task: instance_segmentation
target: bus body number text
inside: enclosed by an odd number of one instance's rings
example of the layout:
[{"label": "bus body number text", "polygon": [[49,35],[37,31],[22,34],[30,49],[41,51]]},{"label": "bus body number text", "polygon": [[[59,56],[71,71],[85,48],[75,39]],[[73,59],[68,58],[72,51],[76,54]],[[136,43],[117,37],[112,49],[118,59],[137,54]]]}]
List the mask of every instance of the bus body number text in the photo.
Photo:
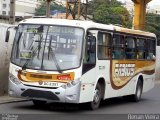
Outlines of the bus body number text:
[{"label": "bus body number text", "polygon": [[135,64],[116,64],[115,67],[115,71],[116,77],[129,77],[134,75],[135,69]]}]

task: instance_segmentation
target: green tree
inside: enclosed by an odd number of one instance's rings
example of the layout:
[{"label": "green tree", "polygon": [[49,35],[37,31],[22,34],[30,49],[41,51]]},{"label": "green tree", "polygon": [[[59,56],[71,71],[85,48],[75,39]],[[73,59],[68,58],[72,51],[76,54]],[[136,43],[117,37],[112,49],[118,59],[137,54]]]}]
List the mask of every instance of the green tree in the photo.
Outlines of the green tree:
[{"label": "green tree", "polygon": [[151,13],[148,13],[146,16],[146,25],[145,30],[150,32],[155,33],[158,39],[158,43],[157,41],[158,45],[160,45],[160,15]]},{"label": "green tree", "polygon": [[[42,1],[39,7],[35,9],[37,10],[34,11],[36,11],[35,14],[37,16],[45,16],[46,14],[46,2]],[[51,11],[56,10],[60,11],[65,12],[65,7],[56,3],[53,1],[51,3],[51,8],[50,9]]]},{"label": "green tree", "polygon": [[160,36],[160,15],[156,14],[155,14],[150,13],[146,15],[146,30],[152,32],[153,32],[159,36]]},{"label": "green tree", "polygon": [[128,11],[125,7],[123,7],[121,2],[119,2],[116,0],[94,0],[90,2],[89,3],[88,13],[92,15],[93,15],[93,16],[92,20],[99,23],[108,24],[117,24],[121,25],[125,27],[131,27],[132,24],[130,15]]}]

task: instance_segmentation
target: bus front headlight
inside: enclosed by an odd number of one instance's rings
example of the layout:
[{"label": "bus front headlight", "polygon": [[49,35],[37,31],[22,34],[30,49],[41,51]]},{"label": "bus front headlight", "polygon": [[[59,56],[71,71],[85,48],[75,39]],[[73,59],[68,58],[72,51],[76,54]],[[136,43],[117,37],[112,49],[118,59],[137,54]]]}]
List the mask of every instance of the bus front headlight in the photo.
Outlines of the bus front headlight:
[{"label": "bus front headlight", "polygon": [[72,87],[76,85],[80,82],[80,78],[76,79],[66,84],[63,84],[61,87],[65,89]]},{"label": "bus front headlight", "polygon": [[14,75],[10,74],[9,75],[9,80],[10,80],[17,85],[21,84],[20,80],[15,77]]}]

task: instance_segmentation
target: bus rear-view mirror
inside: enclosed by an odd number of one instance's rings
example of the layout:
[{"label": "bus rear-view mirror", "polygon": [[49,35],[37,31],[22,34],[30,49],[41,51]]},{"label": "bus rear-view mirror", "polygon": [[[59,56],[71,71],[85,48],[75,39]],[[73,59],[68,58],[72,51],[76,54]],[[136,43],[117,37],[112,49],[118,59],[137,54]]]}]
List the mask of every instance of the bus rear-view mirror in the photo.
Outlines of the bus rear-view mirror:
[{"label": "bus rear-view mirror", "polygon": [[6,31],[5,42],[8,42],[9,41],[10,31],[8,30]]},{"label": "bus rear-view mirror", "polygon": [[10,33],[9,29],[11,29],[11,28],[15,30],[15,32],[18,28],[18,26],[11,26],[7,28],[5,39],[5,42],[8,42],[9,41]]}]

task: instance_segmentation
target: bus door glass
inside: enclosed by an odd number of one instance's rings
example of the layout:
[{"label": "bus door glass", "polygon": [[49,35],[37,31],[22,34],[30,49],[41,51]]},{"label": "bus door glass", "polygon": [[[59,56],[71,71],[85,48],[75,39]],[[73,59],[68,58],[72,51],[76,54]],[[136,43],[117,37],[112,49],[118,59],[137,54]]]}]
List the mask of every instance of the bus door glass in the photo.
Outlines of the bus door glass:
[{"label": "bus door glass", "polygon": [[86,40],[85,47],[85,54],[84,58],[83,73],[84,73],[93,68],[94,66],[95,68],[96,62],[96,38],[91,32],[87,32]]}]

